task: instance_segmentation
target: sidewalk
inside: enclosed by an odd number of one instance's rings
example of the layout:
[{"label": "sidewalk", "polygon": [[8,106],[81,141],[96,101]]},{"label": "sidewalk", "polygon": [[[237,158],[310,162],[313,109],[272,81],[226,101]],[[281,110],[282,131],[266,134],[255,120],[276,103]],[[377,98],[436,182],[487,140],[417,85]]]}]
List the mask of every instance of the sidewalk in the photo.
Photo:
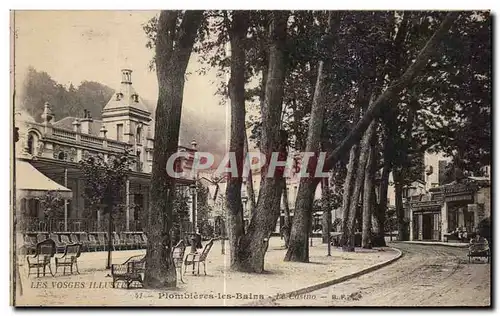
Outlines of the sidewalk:
[{"label": "sidewalk", "polygon": [[[17,305],[34,306],[45,305],[72,306],[77,305],[106,306],[222,306],[241,305],[289,292],[354,273],[398,256],[398,252],[388,248],[382,249],[356,249],[356,253],[345,253],[336,248],[332,248],[331,257],[326,256],[327,248],[319,238],[314,239],[310,252],[310,263],[282,262],[286,251],[279,237],[272,237],[265,261],[266,274],[252,274],[229,271],[229,247],[226,240],[226,255],[221,255],[221,244],[218,240],[214,245],[207,259],[207,275],[193,276],[189,272],[184,276],[185,284],[178,281],[178,288],[166,291],[116,288],[111,288],[111,278],[106,276],[111,272],[104,270],[107,252],[83,253],[80,260],[80,275],[48,277],[37,278],[32,276],[28,279],[26,266],[21,267],[24,295],[18,296]],[[144,253],[144,249],[113,252],[113,263],[120,263],[133,255]]]},{"label": "sidewalk", "polygon": [[436,245],[453,247],[466,248],[470,245],[468,243],[450,242],[441,242],[435,241],[437,242],[429,241],[393,241],[393,243],[406,243],[410,244],[429,245]]}]

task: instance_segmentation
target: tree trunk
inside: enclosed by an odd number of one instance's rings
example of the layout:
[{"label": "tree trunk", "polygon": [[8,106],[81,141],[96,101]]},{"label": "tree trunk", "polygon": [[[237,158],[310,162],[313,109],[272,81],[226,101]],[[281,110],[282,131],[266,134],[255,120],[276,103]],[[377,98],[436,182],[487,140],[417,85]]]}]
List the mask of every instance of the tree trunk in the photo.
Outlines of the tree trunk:
[{"label": "tree trunk", "polygon": [[404,220],[403,194],[403,185],[401,177],[400,172],[395,170],[393,173],[395,185],[395,202],[397,222],[398,232],[398,240],[402,242],[405,238],[405,234],[406,226]]},{"label": "tree trunk", "polygon": [[291,218],[289,205],[288,194],[286,179],[283,179],[284,183],[283,190],[283,194],[284,216],[284,220],[283,235],[285,242],[285,248],[288,248],[290,235],[291,227]]},{"label": "tree trunk", "polygon": [[178,28],[176,27],[179,11],[162,11],[159,16],[157,36],[155,46],[157,75],[159,90],[156,112],[155,135],[155,144],[153,152],[153,160],[150,193],[151,203],[148,212],[148,224],[146,228],[148,239],[146,255],[146,269],[144,279],[144,288],[165,288],[176,286],[176,270],[171,255],[171,242],[170,238],[173,219],[172,206],[175,189],[175,179],[169,176],[166,171],[167,159],[178,150],[179,131],[186,69],[194,43],[195,37],[203,15],[203,11],[186,11]]},{"label": "tree trunk", "polygon": [[328,156],[325,163],[325,170],[330,170],[341,157],[345,156],[346,152],[359,140],[374,118],[378,115],[380,111],[388,102],[399,94],[402,90],[406,88],[427,64],[432,56],[436,51],[437,46],[448,32],[453,23],[460,13],[457,12],[449,12],[439,27],[420,51],[414,62],[410,65],[399,79],[391,83],[387,89],[371,103],[361,119],[351,131],[335,149],[329,152]]},{"label": "tree trunk", "polygon": [[[329,62],[325,62],[326,59],[319,61],[318,68],[318,72],[311,110],[306,148],[306,152],[314,152],[317,156],[310,159],[308,164],[302,164],[302,168],[306,168],[310,177],[301,177],[294,210],[294,218],[290,238],[290,243],[284,261],[309,262],[309,257],[308,236],[311,226],[311,211],[314,197],[314,193],[320,179],[315,176],[315,172],[320,144],[320,139],[323,126],[323,120],[325,108],[325,99],[327,92],[327,81],[328,73],[331,68]],[[325,45],[332,45],[335,41],[328,37],[334,36],[340,23],[340,12],[329,11],[328,28],[325,38]]]},{"label": "tree trunk", "polygon": [[374,131],[374,127],[372,127],[376,124],[376,120],[372,121],[363,138],[360,150],[360,155],[356,175],[354,187],[351,198],[349,209],[348,236],[348,244],[345,250],[350,252],[354,251],[355,245],[356,222],[356,218],[358,214],[359,210],[358,206],[359,200],[363,187],[365,174],[365,170],[368,158],[369,150],[370,146],[370,142],[373,136]]},{"label": "tree trunk", "polygon": [[107,269],[111,269],[112,259],[112,233],[113,231],[112,226],[113,222],[112,217],[112,213],[110,210],[108,213],[108,238],[107,242],[108,246],[107,260]]},{"label": "tree trunk", "polygon": [[372,230],[372,216],[374,205],[373,201],[375,197],[373,194],[374,181],[376,164],[375,139],[376,121],[374,120],[367,131],[370,136],[368,140],[368,159],[365,170],[364,192],[363,197],[362,243],[362,248],[372,248],[372,242],[371,238]]},{"label": "tree trunk", "polygon": [[354,181],[356,170],[357,170],[359,149],[357,144],[352,146],[350,152],[350,156],[347,171],[346,179],[344,183],[344,188],[342,206],[342,236],[341,245],[345,251],[347,249],[347,245],[349,238],[349,215],[350,203],[353,190],[354,186]]},{"label": "tree trunk", "polygon": [[[332,217],[329,200],[326,204],[327,204],[326,209],[324,206],[322,217],[322,243],[328,243],[330,238],[330,233],[332,221]],[[329,184],[329,179],[327,178],[322,180],[321,185],[322,183],[322,196],[325,197],[325,196],[330,197],[328,193],[329,189],[330,191]]]},{"label": "tree trunk", "polygon": [[[253,215],[255,211],[256,206],[255,193],[253,186],[253,176],[251,170],[250,170],[247,176],[246,184],[246,188],[248,197],[249,205],[249,217],[250,219]],[[248,151],[249,153],[248,144],[248,138],[246,130],[245,131],[244,136],[245,137],[244,144],[244,148],[245,156],[246,158]],[[252,161],[248,161],[247,162],[250,166],[251,162]]]},{"label": "tree trunk", "polygon": [[[286,73],[285,57],[287,26],[289,12],[283,11],[271,11],[271,16],[268,77],[266,83],[265,101],[261,103],[262,125],[262,132],[260,149],[269,162],[272,152],[279,152],[282,160],[286,157],[287,137],[276,127],[281,125],[281,112],[284,90],[284,84]],[[238,246],[237,263],[233,268],[239,271],[262,273],[264,269],[264,259],[270,236],[275,227],[280,213],[279,204],[281,199],[283,187],[283,170],[276,170],[273,177],[267,177],[267,165],[262,170],[261,186],[255,213],[251,220],[246,234],[241,237]]]},{"label": "tree trunk", "polygon": [[234,11],[231,28],[229,33],[231,45],[231,75],[229,83],[229,93],[231,104],[230,146],[229,151],[235,153],[238,175],[229,175],[226,191],[226,198],[228,213],[228,225],[230,252],[230,265],[232,269],[238,269],[239,261],[237,257],[239,253],[238,249],[239,241],[244,233],[243,208],[241,197],[242,179],[242,175],[244,159],[245,137],[245,54],[244,43],[246,36],[248,25],[248,12],[244,11]]},{"label": "tree trunk", "polygon": [[387,211],[388,203],[388,196],[389,178],[392,166],[391,158],[392,154],[389,144],[391,140],[387,138],[384,145],[384,164],[381,176],[380,184],[379,189],[379,201],[378,206],[375,211],[374,218],[376,223],[375,227],[377,228],[376,231],[377,240],[383,244],[380,246],[385,246],[385,220]]}]

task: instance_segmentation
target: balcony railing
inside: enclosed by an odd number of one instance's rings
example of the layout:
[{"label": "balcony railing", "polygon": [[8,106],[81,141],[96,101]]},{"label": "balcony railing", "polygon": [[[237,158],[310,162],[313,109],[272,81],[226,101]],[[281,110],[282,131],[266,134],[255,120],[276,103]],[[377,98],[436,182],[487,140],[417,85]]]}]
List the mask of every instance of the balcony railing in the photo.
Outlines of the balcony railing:
[{"label": "balcony railing", "polygon": [[103,146],[103,139],[99,138],[89,135],[81,135],[81,141],[87,143],[99,145]]},{"label": "balcony railing", "polygon": [[70,140],[76,140],[76,137],[77,133],[72,131],[66,130],[65,129],[53,128],[53,136],[54,136]]}]

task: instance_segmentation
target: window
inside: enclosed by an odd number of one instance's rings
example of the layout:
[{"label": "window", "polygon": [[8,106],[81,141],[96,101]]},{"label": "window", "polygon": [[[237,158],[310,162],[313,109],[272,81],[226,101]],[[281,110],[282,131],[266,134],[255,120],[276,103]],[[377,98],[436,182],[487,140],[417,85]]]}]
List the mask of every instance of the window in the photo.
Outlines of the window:
[{"label": "window", "polygon": [[58,155],[58,159],[61,160],[66,160],[67,156],[68,155],[64,152],[60,152]]},{"label": "window", "polygon": [[28,153],[32,155],[34,154],[34,139],[33,134],[30,133],[28,136],[27,146],[28,148]]},{"label": "window", "polygon": [[137,144],[141,144],[141,138],[142,137],[141,133],[142,135],[141,131],[141,127],[139,127],[137,128],[136,137],[136,142]]},{"label": "window", "polygon": [[117,124],[117,139],[118,141],[122,141],[123,131],[123,124]]}]

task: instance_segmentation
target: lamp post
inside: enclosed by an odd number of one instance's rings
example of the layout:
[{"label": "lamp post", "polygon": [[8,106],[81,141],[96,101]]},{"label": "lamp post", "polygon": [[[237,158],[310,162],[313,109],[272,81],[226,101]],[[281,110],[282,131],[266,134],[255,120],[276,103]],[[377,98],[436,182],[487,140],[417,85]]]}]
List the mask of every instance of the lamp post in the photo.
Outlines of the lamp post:
[{"label": "lamp post", "polygon": [[190,185],[192,206],[191,212],[192,211],[192,223],[191,244],[191,253],[195,253],[197,248],[196,247],[197,238],[196,219],[196,194],[197,192],[195,183],[194,183]]}]

